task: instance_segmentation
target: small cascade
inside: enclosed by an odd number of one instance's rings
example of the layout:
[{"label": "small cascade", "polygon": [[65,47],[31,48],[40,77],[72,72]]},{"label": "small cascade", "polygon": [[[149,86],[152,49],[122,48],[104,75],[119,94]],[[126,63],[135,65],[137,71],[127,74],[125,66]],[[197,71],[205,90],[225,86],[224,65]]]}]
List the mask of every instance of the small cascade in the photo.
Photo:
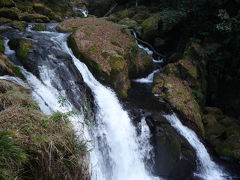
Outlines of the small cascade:
[{"label": "small cascade", "polygon": [[[43,112],[50,115],[54,112],[59,111],[64,113],[74,110],[76,104],[78,105],[77,101],[83,101],[79,95],[78,82],[73,75],[78,76],[80,71],[84,81],[92,91],[97,108],[96,113],[96,121],[89,127],[84,129],[84,135],[91,141],[90,145],[91,149],[89,158],[90,162],[90,171],[93,180],[118,180],[122,179],[127,180],[151,180],[160,178],[152,176],[145,166],[145,160],[150,158],[149,152],[152,146],[145,139],[149,136],[149,132],[143,122],[142,126],[141,136],[137,136],[137,132],[127,112],[122,107],[115,93],[109,88],[104,86],[96,80],[86,66],[75,57],[67,45],[67,41],[68,34],[53,32],[37,32],[31,30],[31,24],[27,29],[27,36],[31,37],[41,53],[37,52],[33,54],[38,63],[38,77],[21,67],[20,68],[23,74],[32,90],[32,96],[38,103]],[[84,117],[80,116],[69,117],[74,126],[76,133],[83,132],[79,122],[83,122]],[[66,105],[62,106],[59,102],[60,97],[66,97]],[[48,49],[44,44],[49,44]],[[45,42],[42,47],[41,42]],[[57,59],[55,53],[58,53]],[[84,110],[77,108],[82,112]],[[76,97],[73,99],[70,97]]]},{"label": "small cascade", "polygon": [[211,160],[210,156],[205,147],[198,138],[195,132],[182,124],[181,122],[175,114],[171,114],[173,115],[165,115],[165,117],[169,122],[177,131],[180,134],[189,142],[191,146],[195,149],[198,160],[197,163],[198,169],[194,176],[207,180],[218,180],[231,179],[231,177],[219,166],[214,162]]},{"label": "small cascade", "polygon": [[9,41],[9,39],[4,39],[4,45],[5,49],[4,54],[8,56],[10,56],[16,53],[14,52],[16,51],[11,50],[8,45]]},{"label": "small cascade", "polygon": [[134,82],[143,83],[153,83],[154,74],[160,71],[158,70],[154,70],[154,71],[144,78],[137,79],[133,80]]},{"label": "small cascade", "polygon": [[80,8],[74,7],[73,10],[75,13],[80,13],[84,16],[82,17],[86,17],[84,18],[88,17],[88,11],[82,8]]},{"label": "small cascade", "polygon": [[21,79],[17,77],[6,75],[2,76],[0,76],[0,80],[5,80],[13,83],[17,85],[21,86],[26,89],[30,89],[31,88],[27,85],[29,84],[27,84]]},{"label": "small cascade", "polygon": [[151,50],[147,47],[145,47],[139,43],[137,39],[138,39],[137,36],[136,32],[134,31],[132,31],[133,34],[136,40],[136,42],[139,48],[144,50],[150,57],[152,57],[153,62],[155,63],[159,63],[159,64],[163,63],[163,58],[160,56],[159,55],[156,59],[153,57],[153,53],[154,54],[152,50]]}]

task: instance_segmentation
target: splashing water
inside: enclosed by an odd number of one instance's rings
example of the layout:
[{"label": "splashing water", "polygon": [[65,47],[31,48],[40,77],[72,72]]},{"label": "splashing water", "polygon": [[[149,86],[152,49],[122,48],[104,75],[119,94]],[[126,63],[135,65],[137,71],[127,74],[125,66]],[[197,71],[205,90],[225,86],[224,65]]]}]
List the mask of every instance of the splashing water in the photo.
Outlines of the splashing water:
[{"label": "splashing water", "polygon": [[173,115],[165,115],[166,118],[169,122],[182,136],[186,138],[186,139],[194,149],[195,149],[198,160],[199,160],[198,165],[198,171],[200,172],[195,173],[195,175],[201,178],[208,180],[218,180],[231,179],[228,174],[225,173],[224,170],[212,161],[209,154],[204,146],[200,141],[194,131],[183,125],[176,115],[172,114]]}]

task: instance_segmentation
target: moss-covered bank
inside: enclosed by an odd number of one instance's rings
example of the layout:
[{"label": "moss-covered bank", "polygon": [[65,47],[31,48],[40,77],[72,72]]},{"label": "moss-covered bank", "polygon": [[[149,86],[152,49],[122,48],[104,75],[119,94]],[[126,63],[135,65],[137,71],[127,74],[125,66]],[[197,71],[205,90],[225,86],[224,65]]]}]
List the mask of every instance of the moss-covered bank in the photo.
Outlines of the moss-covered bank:
[{"label": "moss-covered bank", "polygon": [[87,150],[85,142],[81,137],[76,137],[69,122],[68,117],[65,115],[57,112],[49,117],[41,113],[38,106],[32,99],[28,91],[9,82],[1,80],[0,83],[0,158],[0,179],[26,179],[30,178],[45,179],[82,179],[86,180],[90,179],[88,171],[88,165],[86,159],[86,154]]}]

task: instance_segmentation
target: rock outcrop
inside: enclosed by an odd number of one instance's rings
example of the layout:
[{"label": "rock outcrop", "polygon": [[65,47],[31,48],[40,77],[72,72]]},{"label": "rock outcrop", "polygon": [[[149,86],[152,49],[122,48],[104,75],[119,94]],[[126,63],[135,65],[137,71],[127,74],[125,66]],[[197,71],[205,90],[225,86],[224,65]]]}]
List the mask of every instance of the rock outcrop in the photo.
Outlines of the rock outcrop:
[{"label": "rock outcrop", "polygon": [[186,49],[184,57],[175,63],[170,63],[164,68],[162,72],[156,74],[154,78],[154,86],[152,91],[154,94],[158,94],[162,97],[168,102],[169,102],[172,107],[185,119],[184,124],[186,124],[195,130],[199,135],[204,136],[204,129],[201,116],[201,109],[198,103],[198,97],[194,96],[194,90],[198,90],[200,94],[204,89],[203,85],[201,81],[201,76],[204,80],[204,75],[200,70],[199,58],[201,59],[204,55],[204,53],[200,46],[194,43],[193,43]]},{"label": "rock outcrop", "polygon": [[240,163],[240,131],[239,133],[240,126],[235,118],[232,118],[224,115],[220,109],[211,107],[206,107],[204,110],[203,120],[206,134],[206,140],[209,144],[213,148],[220,158],[227,160],[231,162]]},{"label": "rock outcrop", "polygon": [[67,32],[72,31],[73,33],[69,39],[69,44],[75,54],[78,57],[86,63],[86,64],[99,80],[111,84],[118,94],[122,97],[127,97],[127,91],[130,86],[129,77],[136,77],[144,75],[150,71],[152,67],[152,60],[143,50],[139,49],[130,31],[118,25],[103,19],[93,18],[82,19],[73,19],[67,20],[59,24],[58,29],[61,31]]}]

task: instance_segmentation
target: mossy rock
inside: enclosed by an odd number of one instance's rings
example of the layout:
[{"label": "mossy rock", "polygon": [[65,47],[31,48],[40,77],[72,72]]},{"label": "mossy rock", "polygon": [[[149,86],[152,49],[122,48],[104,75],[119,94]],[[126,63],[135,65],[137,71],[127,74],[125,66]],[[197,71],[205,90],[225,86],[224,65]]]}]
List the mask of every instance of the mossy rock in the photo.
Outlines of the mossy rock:
[{"label": "mossy rock", "polygon": [[23,40],[19,42],[19,46],[17,50],[17,55],[22,61],[26,61],[27,59],[28,53],[29,55],[30,51],[31,53],[34,48],[32,41],[28,40]]},{"label": "mossy rock", "polygon": [[46,16],[50,18],[51,19],[56,19],[56,17],[54,13],[51,9],[47,7],[43,4],[39,3],[34,3],[33,6],[34,11],[38,13]]},{"label": "mossy rock", "polygon": [[0,7],[9,7],[7,8],[11,7],[14,7],[15,5],[14,1],[10,0],[0,0]]},{"label": "mossy rock", "polygon": [[28,22],[32,22],[43,23],[48,22],[50,21],[48,17],[44,15],[39,14],[35,14],[23,13],[21,16],[21,20]]},{"label": "mossy rock", "polygon": [[107,76],[103,71],[101,66],[93,61],[89,60],[88,60],[87,56],[86,56],[82,53],[79,51],[78,47],[74,38],[74,34],[73,34],[69,36],[68,40],[68,44],[70,48],[71,48],[73,52],[76,57],[83,60],[87,65],[91,71],[92,72],[96,75],[104,79],[108,78],[107,77]]},{"label": "mossy rock", "polygon": [[27,60],[27,58],[28,54],[32,52],[34,48],[33,42],[30,40],[18,38],[16,39],[11,39],[9,43],[10,48],[14,49],[16,52],[16,54],[19,59],[23,63],[28,63]]},{"label": "mossy rock", "polygon": [[22,78],[23,78],[23,76],[19,68],[12,63],[5,55],[1,54],[0,57],[0,75],[7,75],[16,76]]},{"label": "mossy rock", "polygon": [[38,24],[36,24],[32,29],[36,31],[45,31],[46,29],[46,25],[42,23]]},{"label": "mossy rock", "polygon": [[173,75],[169,74],[164,74],[164,72],[162,73],[156,73],[154,77],[154,85],[152,91],[154,94],[158,94],[164,99],[169,102],[172,107],[183,117],[183,123],[189,126],[195,130],[200,136],[204,137],[204,129],[202,120],[201,115],[201,111],[200,107],[192,95],[192,91],[188,85],[181,79]]},{"label": "mossy rock", "polygon": [[208,143],[212,146],[217,154],[222,158],[229,161],[239,163],[240,159],[240,133],[239,131],[240,127],[236,119],[229,117],[224,115],[220,109],[213,107],[206,107],[204,110],[203,121],[204,119],[204,124],[206,132],[206,139]]},{"label": "mossy rock", "polygon": [[[130,54],[128,54],[127,59],[128,59],[129,75],[132,78],[142,77],[145,76],[151,72],[153,68],[153,63],[152,59],[144,50],[140,49],[136,46],[135,45],[131,47]],[[132,60],[132,59],[137,59],[133,61]]]},{"label": "mossy rock", "polygon": [[1,8],[0,11],[0,17],[1,17],[13,20],[19,20],[19,14],[17,10],[15,9],[17,8]]},{"label": "mossy rock", "polygon": [[11,22],[13,21],[7,18],[0,17],[0,25],[6,24]]},{"label": "mossy rock", "polygon": [[162,20],[162,16],[161,13],[157,13],[152,15],[151,16],[143,21],[141,25],[143,31],[142,38],[145,40],[150,42],[153,41],[154,37],[157,37],[159,33],[160,29],[159,24],[161,23],[158,23]]},{"label": "mossy rock", "polygon": [[150,15],[148,12],[144,11],[140,12],[139,12],[132,17],[132,19],[136,21],[136,22],[141,24],[144,20],[148,18]]},{"label": "mossy rock", "polygon": [[0,36],[0,55],[2,52],[3,54],[5,50],[4,41],[4,40],[2,36]]},{"label": "mossy rock", "polygon": [[124,25],[125,25],[130,29],[137,29],[138,25],[138,23],[137,22],[133,20],[128,18],[126,18],[122,19],[120,22],[119,20],[119,24]]},{"label": "mossy rock", "polygon": [[25,31],[26,30],[26,26],[27,26],[26,22],[22,21],[13,21],[9,24],[14,28],[19,29],[21,31]]},{"label": "mossy rock", "polygon": [[146,53],[139,49],[133,36],[128,28],[122,29],[120,25],[104,20],[106,19],[94,18],[88,17],[90,18],[82,18],[70,19],[63,22],[58,25],[58,30],[66,32],[73,32],[68,41],[70,46],[77,57],[84,61],[93,74],[101,81],[108,84],[112,85],[114,89],[121,96],[126,97],[128,89],[130,88],[130,83],[129,76],[131,76],[130,70],[135,73],[136,77],[149,72],[152,66],[152,60],[148,57]]}]

